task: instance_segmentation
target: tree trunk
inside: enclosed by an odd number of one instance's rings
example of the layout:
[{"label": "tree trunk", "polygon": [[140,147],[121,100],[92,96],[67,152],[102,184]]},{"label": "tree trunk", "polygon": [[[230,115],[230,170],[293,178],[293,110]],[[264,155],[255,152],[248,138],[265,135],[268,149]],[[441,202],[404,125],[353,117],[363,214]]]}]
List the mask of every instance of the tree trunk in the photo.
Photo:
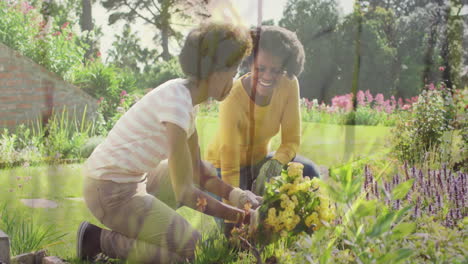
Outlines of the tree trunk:
[{"label": "tree trunk", "polygon": [[80,26],[82,31],[89,31],[93,30],[94,26],[92,19],[92,7],[91,0],[82,0],[82,13],[80,17]]},{"label": "tree trunk", "polygon": [[163,51],[161,55],[161,56],[163,59],[163,60],[167,61],[171,59],[171,55],[169,51],[169,31],[168,26],[164,26],[161,30],[161,39]]},{"label": "tree trunk", "polygon": [[170,29],[171,15],[169,10],[171,5],[174,4],[172,1],[165,1],[162,3],[160,16],[161,26],[160,30],[161,32],[161,43],[163,51],[161,55],[162,59],[166,61],[167,61],[171,59],[171,55],[169,51],[169,45]]},{"label": "tree trunk", "polygon": [[422,87],[426,87],[426,84],[433,82],[434,82],[433,77],[433,73],[432,75],[434,64],[433,58],[434,50],[436,45],[437,39],[436,34],[437,36],[437,26],[438,22],[433,22],[430,28],[429,36],[428,40],[428,44],[424,57],[424,70],[422,76]]}]

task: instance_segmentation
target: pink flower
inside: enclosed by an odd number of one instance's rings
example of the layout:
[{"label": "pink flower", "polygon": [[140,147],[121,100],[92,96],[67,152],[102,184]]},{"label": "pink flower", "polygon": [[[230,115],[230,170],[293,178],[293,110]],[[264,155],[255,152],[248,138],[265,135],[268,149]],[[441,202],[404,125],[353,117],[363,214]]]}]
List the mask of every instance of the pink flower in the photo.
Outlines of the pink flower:
[{"label": "pink flower", "polygon": [[408,110],[412,107],[411,106],[410,104],[406,104],[404,105],[402,105],[404,106],[400,108],[403,110]]},{"label": "pink flower", "polygon": [[121,97],[123,97],[127,95],[127,92],[124,90],[122,90],[120,94]]},{"label": "pink flower", "polygon": [[57,31],[53,33],[52,36],[57,36],[61,35],[61,32],[59,31]]},{"label": "pink flower", "polygon": [[394,108],[395,108],[394,105],[391,100],[386,100],[385,102],[384,100],[383,107],[385,112],[389,114],[393,112]]},{"label": "pink flower", "polygon": [[120,103],[121,105],[125,103],[125,99],[123,97],[121,100],[120,98]]},{"label": "pink flower", "polygon": [[97,51],[96,55],[97,57],[101,57],[101,52],[99,51]]},{"label": "pink flower", "polygon": [[398,105],[401,109],[403,107],[404,103],[403,104],[403,100],[404,99],[400,98],[398,100]]},{"label": "pink flower", "polygon": [[428,89],[431,90],[435,90],[435,87],[433,83],[429,83],[431,84],[427,85]]},{"label": "pink flower", "polygon": [[375,106],[374,108],[378,111],[380,111],[384,110],[385,103],[383,94],[379,93],[375,96]]},{"label": "pink flower", "polygon": [[35,8],[32,6],[27,2],[22,2],[21,5],[21,12],[24,14],[30,13],[28,12],[31,10]]},{"label": "pink flower", "polygon": [[312,109],[313,105],[313,101],[311,101],[307,99],[306,100],[307,110],[310,111]]},{"label": "pink flower", "polygon": [[369,90],[366,90],[365,94],[367,101],[368,105],[369,104],[373,102],[373,97]]},{"label": "pink flower", "polygon": [[346,111],[351,111],[353,107],[352,105],[352,101],[353,95],[352,93],[343,95],[339,96],[335,96],[333,99],[332,97],[332,108],[337,109],[342,109]]},{"label": "pink flower", "polygon": [[439,67],[439,71],[443,72],[444,70],[445,72],[445,67],[441,66]]},{"label": "pink flower", "polygon": [[365,93],[361,90],[359,90],[356,96],[357,97],[358,105],[361,106],[366,106],[365,98],[366,99]]},{"label": "pink flower", "polygon": [[64,23],[61,27],[61,29],[65,29],[70,23],[68,21]]},{"label": "pink flower", "polygon": [[102,97],[100,97],[97,102],[98,104],[103,103],[101,102],[105,99]]},{"label": "pink flower", "polygon": [[42,20],[39,24],[39,28],[42,29],[46,26],[47,22],[46,24],[46,21]]}]

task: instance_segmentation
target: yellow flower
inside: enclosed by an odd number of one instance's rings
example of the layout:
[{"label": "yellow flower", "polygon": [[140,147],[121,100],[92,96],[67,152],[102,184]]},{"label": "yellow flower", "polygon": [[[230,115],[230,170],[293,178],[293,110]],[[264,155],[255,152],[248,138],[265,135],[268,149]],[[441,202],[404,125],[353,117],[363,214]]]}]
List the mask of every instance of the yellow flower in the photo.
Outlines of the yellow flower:
[{"label": "yellow flower", "polygon": [[315,177],[311,179],[311,185],[314,190],[319,188],[320,184],[320,179],[316,177]]},{"label": "yellow flower", "polygon": [[282,193],[288,193],[288,190],[293,187],[294,187],[293,185],[289,183],[285,183],[284,185],[279,188],[279,191]]},{"label": "yellow flower", "polygon": [[294,194],[299,190],[297,185],[295,185],[289,189],[288,194],[288,195],[292,195]]},{"label": "yellow flower", "polygon": [[313,224],[317,226],[318,226],[320,222],[318,216],[319,215],[315,212],[312,213],[312,214],[308,216],[305,220],[305,223],[307,227],[311,227]]},{"label": "yellow flower", "polygon": [[203,212],[206,210],[207,202],[207,200],[203,197],[197,197],[197,201],[196,206],[198,211]]},{"label": "yellow flower", "polygon": [[289,162],[287,172],[288,172],[288,176],[295,178],[297,177],[301,177],[302,179],[302,176],[304,165],[300,163],[294,162]]},{"label": "yellow flower", "polygon": [[299,202],[296,196],[294,194],[291,198],[295,206],[296,204],[296,207],[299,203]]}]

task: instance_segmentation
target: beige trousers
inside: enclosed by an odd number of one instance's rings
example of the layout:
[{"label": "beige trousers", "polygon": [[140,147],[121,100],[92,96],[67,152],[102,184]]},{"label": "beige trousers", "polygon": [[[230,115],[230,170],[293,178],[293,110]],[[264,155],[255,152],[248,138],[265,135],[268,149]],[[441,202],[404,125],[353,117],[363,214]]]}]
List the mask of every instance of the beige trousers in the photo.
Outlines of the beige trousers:
[{"label": "beige trousers", "polygon": [[138,183],[117,183],[112,181],[100,180],[85,177],[84,194],[85,201],[92,214],[104,225],[110,229],[101,231],[101,247],[104,254],[112,258],[126,259],[133,263],[171,263],[187,259],[193,259],[196,245],[201,236],[184,218],[175,211],[177,204],[168,172],[167,161],[163,161],[156,169],[148,174],[146,180]]}]

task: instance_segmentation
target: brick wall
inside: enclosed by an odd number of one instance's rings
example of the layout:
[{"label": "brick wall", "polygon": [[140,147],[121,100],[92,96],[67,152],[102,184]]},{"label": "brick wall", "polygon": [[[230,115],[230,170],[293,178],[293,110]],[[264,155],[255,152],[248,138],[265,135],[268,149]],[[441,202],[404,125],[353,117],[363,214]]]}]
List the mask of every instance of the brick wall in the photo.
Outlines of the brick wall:
[{"label": "brick wall", "polygon": [[53,108],[55,112],[60,112],[65,107],[70,114],[77,113],[77,117],[81,118],[85,106],[87,106],[87,117],[93,117],[97,108],[97,104],[96,100],[86,93],[78,88],[62,80],[60,76],[50,72],[30,59],[23,56],[1,43],[0,44],[0,133],[5,127],[11,131],[19,124],[29,124],[45,117],[49,116]]}]

